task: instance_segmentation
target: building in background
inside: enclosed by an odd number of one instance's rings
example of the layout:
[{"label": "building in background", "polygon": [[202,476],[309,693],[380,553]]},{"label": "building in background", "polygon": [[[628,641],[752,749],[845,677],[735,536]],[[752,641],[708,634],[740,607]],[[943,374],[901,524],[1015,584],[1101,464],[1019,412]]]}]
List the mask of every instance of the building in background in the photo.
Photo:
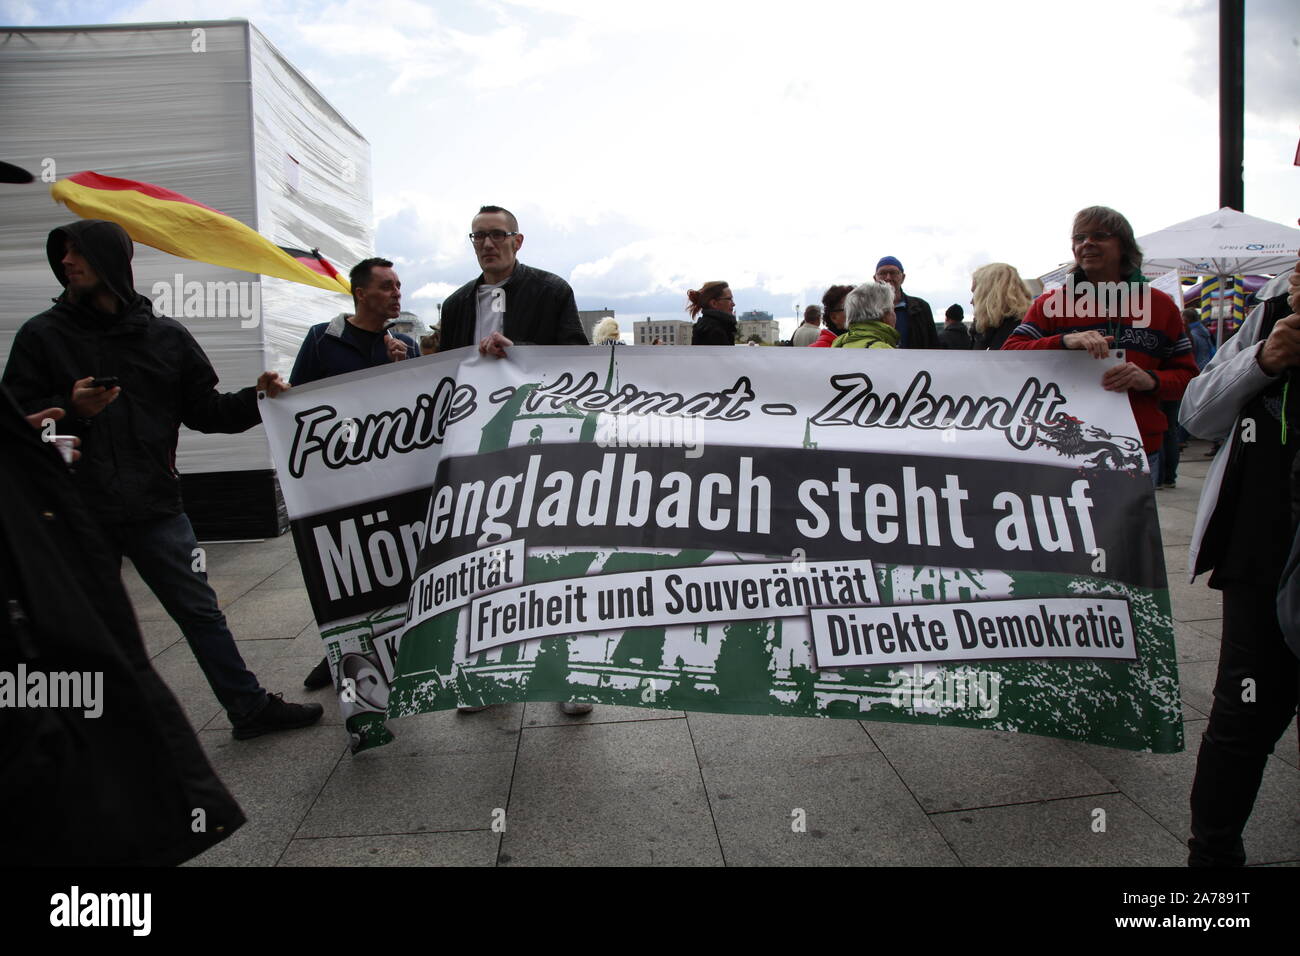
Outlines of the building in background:
[{"label": "building in background", "polygon": [[[231,216],[280,246],[318,250],[343,272],[373,252],[371,156],[369,143],[248,20],[0,29],[0,128],[5,131],[4,159],[50,177],[27,185],[5,187],[5,226],[0,235],[0,366],[6,362],[18,326],[47,308],[58,287],[45,256],[45,235],[77,216],[50,199],[49,183],[86,170],[167,188]],[[197,339],[220,378],[219,390],[234,391],[252,384],[266,368],[288,375],[308,327],[353,309],[348,295],[175,257],[137,243],[133,263],[136,290],[148,295],[166,287],[178,302],[180,283],[240,287],[239,308],[231,313],[224,295],[216,308],[170,310]],[[176,456],[186,510],[200,540],[263,538],[281,533],[289,526],[262,428],[237,434],[198,434],[182,426]]]},{"label": "building in background", "polygon": [[399,314],[398,318],[394,320],[392,328],[396,331],[409,335],[418,342],[419,338],[430,333],[432,329],[415,313],[403,309]]},{"label": "building in background", "polygon": [[776,344],[779,340],[779,322],[773,318],[772,313],[756,310],[751,310],[738,317],[738,333],[742,342],[749,342],[752,336],[757,336],[760,341],[770,344]]},{"label": "building in background", "polygon": [[652,320],[648,316],[646,320],[633,321],[633,342],[637,345],[652,345],[657,339],[660,345],[690,345],[693,331],[693,323],[686,320]]},{"label": "building in background", "polygon": [[593,341],[594,327],[605,318],[615,318],[615,310],[603,309],[601,310],[579,310],[578,314],[580,322],[589,343]]}]

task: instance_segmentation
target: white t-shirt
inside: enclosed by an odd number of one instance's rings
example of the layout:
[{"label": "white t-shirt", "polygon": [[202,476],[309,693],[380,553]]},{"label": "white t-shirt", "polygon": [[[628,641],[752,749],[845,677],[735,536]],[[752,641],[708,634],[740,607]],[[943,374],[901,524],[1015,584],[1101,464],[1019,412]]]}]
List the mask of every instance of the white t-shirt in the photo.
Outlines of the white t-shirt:
[{"label": "white t-shirt", "polygon": [[507,280],[497,283],[483,283],[477,289],[477,311],[475,344],[480,342],[494,331],[503,332],[503,323],[505,311],[505,293],[501,289]]}]

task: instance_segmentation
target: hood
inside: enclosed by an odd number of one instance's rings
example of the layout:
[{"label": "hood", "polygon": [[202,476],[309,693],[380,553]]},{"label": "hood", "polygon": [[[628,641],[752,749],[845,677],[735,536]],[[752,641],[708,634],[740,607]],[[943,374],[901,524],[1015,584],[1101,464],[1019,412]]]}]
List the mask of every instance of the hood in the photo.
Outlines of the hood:
[{"label": "hood", "polygon": [[131,262],[133,254],[133,243],[126,231],[116,223],[99,220],[80,220],[50,231],[47,241],[47,255],[52,271],[66,291],[68,283],[62,262],[67,241],[71,240],[107,288],[125,305],[130,306],[136,298]]}]

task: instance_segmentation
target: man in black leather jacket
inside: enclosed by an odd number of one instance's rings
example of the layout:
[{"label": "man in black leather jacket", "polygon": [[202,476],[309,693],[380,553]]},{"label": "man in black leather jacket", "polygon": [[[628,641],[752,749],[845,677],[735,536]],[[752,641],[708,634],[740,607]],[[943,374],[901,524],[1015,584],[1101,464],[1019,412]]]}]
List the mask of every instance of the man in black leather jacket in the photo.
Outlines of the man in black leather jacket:
[{"label": "man in black leather jacket", "polygon": [[587,345],[588,341],[580,322],[572,289],[562,277],[519,263],[516,254],[525,239],[513,214],[499,206],[483,206],[471,224],[471,241],[483,273],[447,297],[441,311],[441,351],[477,344],[480,350],[501,357],[509,344],[550,345],[554,344]]}]

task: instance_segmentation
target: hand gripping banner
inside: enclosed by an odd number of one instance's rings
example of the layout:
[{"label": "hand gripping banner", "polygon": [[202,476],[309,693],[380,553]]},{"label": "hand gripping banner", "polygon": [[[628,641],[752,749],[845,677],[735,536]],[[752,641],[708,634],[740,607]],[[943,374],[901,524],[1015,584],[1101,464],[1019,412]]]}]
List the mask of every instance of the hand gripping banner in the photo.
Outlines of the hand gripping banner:
[{"label": "hand gripping banner", "polygon": [[1166,578],[1150,476],[1127,398],[1099,386],[1108,365],[1080,353],[963,353],[837,350],[516,347],[501,361],[465,349],[328,379],[261,403],[308,590],[355,750],[391,740],[386,720],[461,705],[566,700],[719,713],[835,717],[1008,730],[1158,752],[1182,750],[1181,710]]}]

